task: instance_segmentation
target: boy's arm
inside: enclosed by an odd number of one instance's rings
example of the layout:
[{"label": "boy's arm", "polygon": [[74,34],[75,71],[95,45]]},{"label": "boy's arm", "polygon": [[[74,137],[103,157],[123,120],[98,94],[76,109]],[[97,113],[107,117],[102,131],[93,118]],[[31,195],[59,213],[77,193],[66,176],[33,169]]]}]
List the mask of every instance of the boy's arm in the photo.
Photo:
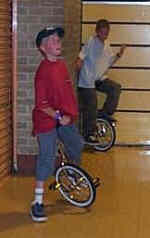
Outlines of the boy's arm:
[{"label": "boy's arm", "polygon": [[110,67],[114,64],[121,58],[123,54],[125,49],[126,49],[126,45],[122,45],[120,48],[120,50],[117,54],[112,56],[110,60]]},{"label": "boy's arm", "polygon": [[118,61],[120,57],[122,57],[123,54],[126,47],[125,45],[122,45],[119,52],[118,53],[114,55],[111,48],[109,44],[107,42],[106,48],[107,46],[107,51],[109,59],[108,57],[108,65],[106,64],[104,68],[103,66],[103,72],[100,73],[102,73],[101,76],[99,74],[98,77],[101,81],[102,80],[103,80],[108,77],[107,74],[110,67]]},{"label": "boy's arm", "polygon": [[46,108],[42,109],[43,112],[47,114],[55,120],[59,120],[59,123],[64,126],[69,124],[71,121],[71,117],[67,115],[62,115],[61,117],[58,110],[54,110],[53,108],[49,107]]},{"label": "boy's arm", "polygon": [[71,121],[71,117],[67,115],[63,115],[61,116],[58,110],[53,109],[52,107],[46,106],[46,104],[43,104],[41,108],[39,109],[42,111],[47,114],[52,118],[55,120],[59,120],[60,124],[62,125],[66,125],[70,123]]},{"label": "boy's arm", "polygon": [[79,72],[81,69],[83,64],[84,58],[85,58],[87,53],[86,54],[87,48],[87,47],[85,44],[82,48],[82,50],[80,51],[78,56],[75,62],[75,71]]},{"label": "boy's arm", "polygon": [[54,110],[51,106],[50,108],[49,103],[47,99],[46,85],[46,81],[45,80],[47,76],[45,71],[43,70],[39,70],[36,76],[35,81],[35,105],[38,110],[42,111],[47,114],[54,119],[55,117],[56,119],[56,110]]},{"label": "boy's arm", "polygon": [[78,73],[82,67],[83,63],[84,60],[88,53],[89,47],[90,47],[90,43],[92,39],[92,36],[89,40],[89,41],[86,42],[84,46],[83,45],[81,50],[82,51],[80,51],[78,56],[76,60],[75,61],[75,69]]},{"label": "boy's arm", "polygon": [[120,48],[120,50],[116,55],[114,59],[113,64],[117,62],[122,56],[124,52],[125,48],[126,50],[126,45],[122,45]]},{"label": "boy's arm", "polygon": [[46,107],[48,108],[41,108],[41,112],[42,111],[47,114],[54,119],[56,119],[57,115],[57,111],[55,110],[51,107]]},{"label": "boy's arm", "polygon": [[75,71],[79,72],[82,67],[83,63],[83,60],[78,56],[75,62]]}]

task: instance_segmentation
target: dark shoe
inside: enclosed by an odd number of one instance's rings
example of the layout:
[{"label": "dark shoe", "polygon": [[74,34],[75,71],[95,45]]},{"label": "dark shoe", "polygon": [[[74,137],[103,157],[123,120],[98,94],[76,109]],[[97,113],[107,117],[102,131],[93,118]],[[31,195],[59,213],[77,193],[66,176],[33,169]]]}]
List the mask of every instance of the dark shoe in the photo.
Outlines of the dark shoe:
[{"label": "dark shoe", "polygon": [[87,144],[92,145],[98,145],[99,143],[98,139],[94,136],[92,135],[91,135],[87,137],[85,141]]},{"label": "dark shoe", "polygon": [[103,118],[109,121],[113,122],[117,122],[117,120],[110,115],[99,110],[98,112],[98,116]]},{"label": "dark shoe", "polygon": [[44,212],[44,205],[42,204],[37,203],[33,203],[33,205],[31,207],[30,214],[32,218],[33,221],[39,222],[43,222],[47,220],[48,219]]},{"label": "dark shoe", "polygon": [[117,122],[117,120],[113,117],[110,115],[105,114],[107,115],[105,115],[106,119],[107,119],[112,122]]}]

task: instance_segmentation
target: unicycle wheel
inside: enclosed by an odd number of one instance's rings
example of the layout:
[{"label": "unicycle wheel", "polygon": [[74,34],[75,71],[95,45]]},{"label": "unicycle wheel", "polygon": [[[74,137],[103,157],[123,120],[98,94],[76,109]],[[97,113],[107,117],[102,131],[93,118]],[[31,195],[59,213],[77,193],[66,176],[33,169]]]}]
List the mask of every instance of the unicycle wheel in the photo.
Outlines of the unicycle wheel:
[{"label": "unicycle wheel", "polygon": [[63,197],[69,202],[73,205],[77,206],[78,207],[87,207],[92,205],[95,200],[96,196],[96,188],[93,183],[91,178],[88,174],[87,172],[77,166],[70,164],[66,164],[63,166],[58,168],[56,172],[56,182],[60,185],[58,189]]},{"label": "unicycle wheel", "polygon": [[99,142],[99,145],[95,145],[94,148],[99,151],[106,151],[110,149],[114,144],[116,139],[116,132],[114,127],[109,121],[102,118],[98,118],[96,123],[97,131],[97,138]]}]

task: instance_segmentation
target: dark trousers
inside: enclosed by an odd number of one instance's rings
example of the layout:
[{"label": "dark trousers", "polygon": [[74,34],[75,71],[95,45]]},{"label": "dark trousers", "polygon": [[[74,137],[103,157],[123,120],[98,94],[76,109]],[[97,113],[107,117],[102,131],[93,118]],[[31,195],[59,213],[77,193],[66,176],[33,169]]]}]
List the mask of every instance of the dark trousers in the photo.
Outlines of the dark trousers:
[{"label": "dark trousers", "polygon": [[101,112],[111,115],[114,113],[117,107],[119,101],[121,90],[121,85],[111,80],[107,79],[103,80],[104,81],[97,80],[95,84],[96,88],[80,88],[78,87],[79,110],[80,110],[80,132],[81,130],[83,136],[93,135],[95,133],[96,129],[96,125],[97,107],[97,97],[96,90],[106,93],[107,97]]},{"label": "dark trousers", "polygon": [[85,137],[91,135],[93,135],[96,130],[96,124],[97,106],[97,100],[96,89],[94,88],[78,88],[79,109],[80,111],[80,130],[83,136]]},{"label": "dark trousers", "polygon": [[96,90],[104,93],[108,96],[107,97],[102,109],[102,112],[108,114],[108,115],[112,115],[115,111],[117,107],[119,101],[121,90],[121,85],[109,79],[106,79],[102,81],[98,80],[95,82]]}]

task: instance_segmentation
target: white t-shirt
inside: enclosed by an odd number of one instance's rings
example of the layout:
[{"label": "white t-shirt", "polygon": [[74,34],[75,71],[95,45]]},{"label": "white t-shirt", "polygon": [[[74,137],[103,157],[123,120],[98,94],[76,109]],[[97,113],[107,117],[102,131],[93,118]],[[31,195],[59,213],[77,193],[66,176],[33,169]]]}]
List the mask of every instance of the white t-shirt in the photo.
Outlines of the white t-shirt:
[{"label": "white t-shirt", "polygon": [[83,61],[84,59],[83,64],[79,74],[79,78],[78,85],[79,87],[88,88],[95,88],[95,81],[99,79],[102,80],[103,78],[106,74],[109,68],[112,64],[114,61],[116,56],[113,54],[112,50],[108,41],[105,41],[105,44],[99,40],[96,36],[90,38],[88,42],[83,46],[79,54],[79,56]]}]

